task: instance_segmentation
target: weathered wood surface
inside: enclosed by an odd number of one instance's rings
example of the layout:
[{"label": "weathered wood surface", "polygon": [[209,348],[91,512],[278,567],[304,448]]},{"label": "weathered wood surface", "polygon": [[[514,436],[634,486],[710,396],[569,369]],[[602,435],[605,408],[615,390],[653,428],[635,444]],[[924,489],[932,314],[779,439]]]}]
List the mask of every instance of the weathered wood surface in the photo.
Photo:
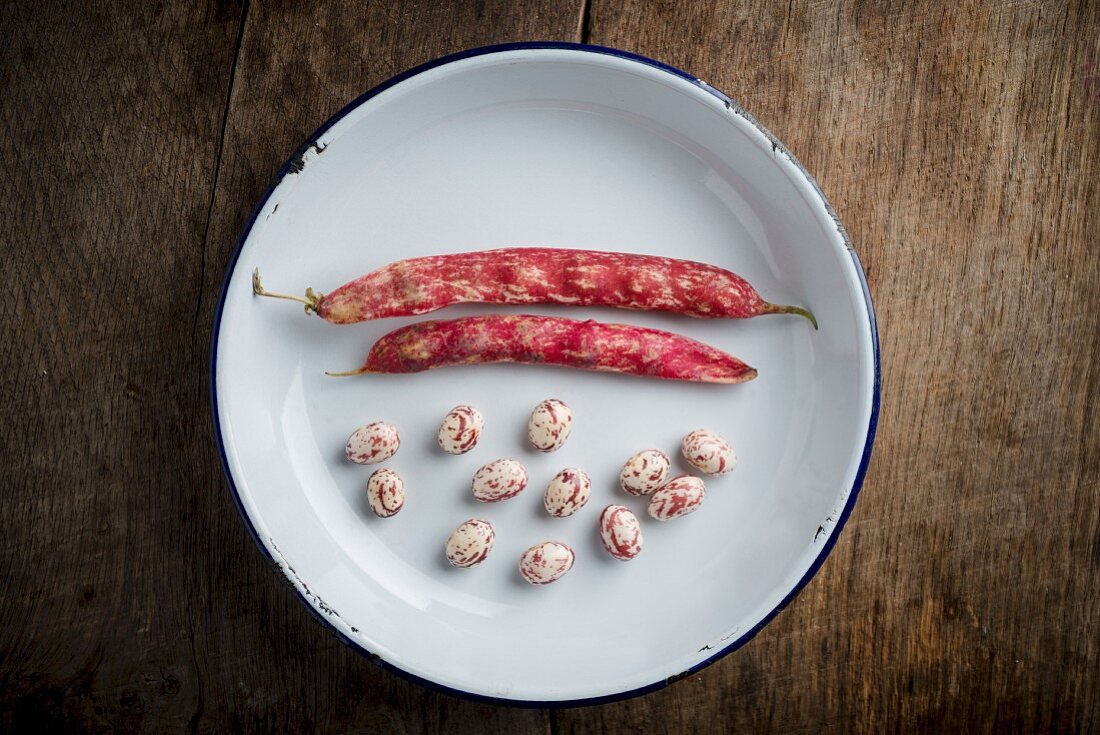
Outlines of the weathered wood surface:
[{"label": "weathered wood surface", "polygon": [[522,731],[546,729],[546,713],[472,704],[430,692],[375,668],[318,624],[258,552],[230,500],[211,437],[206,378],[213,305],[231,249],[248,213],[282,163],[321,122],[358,94],[403,69],[446,53],[503,39],[576,38],[581,6],[561,3],[395,3],[171,5],[102,3],[82,7],[2,6],[0,151],[5,176],[0,184],[0,268],[10,291],[1,308],[6,337],[0,344],[0,445],[7,478],[0,545],[0,730],[285,731],[480,731],[485,727]]},{"label": "weathered wood surface", "polygon": [[[610,731],[1087,730],[1100,720],[1100,365],[1100,5],[1074,3],[578,2],[494,2],[93,5],[9,3],[0,8],[0,163],[0,271],[10,293],[0,306],[6,336],[0,344],[0,452],[8,487],[0,512],[0,729],[14,731]],[[869,273],[882,333],[884,392],[878,444],[861,500],[833,555],[802,595],[749,645],[703,672],[649,697],[601,707],[549,712],[489,707],[429,692],[372,667],[317,623],[255,549],[229,498],[210,436],[205,380],[213,301],[237,233],[280,164],[324,119],[362,91],[409,66],[451,51],[492,42],[542,38],[576,40],[635,50],[679,66],[726,90],[782,139],[812,171],[844,220]]]}]

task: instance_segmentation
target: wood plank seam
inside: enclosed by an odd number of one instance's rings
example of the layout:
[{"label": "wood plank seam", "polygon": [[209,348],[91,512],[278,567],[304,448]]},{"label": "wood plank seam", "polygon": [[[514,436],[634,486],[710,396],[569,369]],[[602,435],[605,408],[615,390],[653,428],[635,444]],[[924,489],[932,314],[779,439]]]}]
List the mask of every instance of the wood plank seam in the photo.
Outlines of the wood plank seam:
[{"label": "wood plank seam", "polygon": [[226,133],[235,84],[237,71],[249,10],[249,1],[245,0],[243,6],[235,44],[234,52],[222,115],[214,173],[200,253],[199,291],[196,295],[191,337],[193,347],[199,325],[203,301],[203,286],[205,282],[207,258],[206,256],[217,191],[220,179]]}]

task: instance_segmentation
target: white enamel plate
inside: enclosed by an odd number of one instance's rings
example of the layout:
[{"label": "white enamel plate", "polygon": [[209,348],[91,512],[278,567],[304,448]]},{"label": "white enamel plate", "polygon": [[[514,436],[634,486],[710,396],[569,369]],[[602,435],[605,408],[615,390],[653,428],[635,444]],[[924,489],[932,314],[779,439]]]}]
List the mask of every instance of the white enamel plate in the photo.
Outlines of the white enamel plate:
[{"label": "white enamel plate", "polygon": [[[644,693],[703,666],[744,643],[798,592],[822,563],[852,507],[869,457],[877,409],[877,347],[873,314],[861,268],[838,221],[814,182],[788,152],[736,104],[701,81],[656,62],[609,49],[561,44],[531,44],[476,50],[428,64],[365,94],[325,125],[283,170],[247,225],[228,273],[214,332],[212,371],[215,424],[232,491],[255,538],[321,618],[350,643],[394,671],[463,695],[538,706],[589,703]],[[741,273],[770,301],[811,307],[822,328],[796,316],[770,315],[748,320],[698,320],[669,314],[561,307],[455,307],[426,316],[334,327],[292,303],[254,297],[249,276],[258,267],[269,290],[325,292],[389,262],[410,257],[506,246],[552,246],[668,255],[711,263]],[[398,376],[327,377],[359,366],[376,338],[413,321],[495,312],[528,312],[629,323],[678,332],[731,352],[759,370],[758,380],[734,386],[687,384],[559,368],[510,365],[469,366]],[[728,437],[740,461],[732,474],[707,480],[708,494],[699,512],[663,524],[646,517],[644,498],[627,497],[616,485],[621,464],[638,450],[655,447],[674,457],[676,472],[688,470],[677,452],[681,437],[700,427]],[[386,465],[404,476],[406,507],[388,520],[371,515],[364,492],[371,469],[345,460],[343,443],[355,428],[381,419],[399,427],[403,445]],[[604,505],[629,505],[641,519],[646,547],[633,562],[615,561],[600,546],[597,521]],[[472,499],[469,480],[481,465],[499,458],[517,458],[527,467],[531,484],[517,498],[487,506]],[[525,446],[526,421],[534,405],[548,397],[563,399],[576,417],[565,448],[546,455]],[[516,571],[523,550],[546,539],[567,542],[577,553],[573,571],[551,586],[528,586]],[[469,518],[488,519],[496,529],[496,547],[483,565],[453,569],[442,553],[450,531]],[[542,507],[542,492],[559,469],[581,467],[593,477],[592,500],[572,518],[551,518]],[[451,456],[436,448],[436,431],[444,415],[457,404],[475,405],[486,417],[482,441],[467,455]]]}]

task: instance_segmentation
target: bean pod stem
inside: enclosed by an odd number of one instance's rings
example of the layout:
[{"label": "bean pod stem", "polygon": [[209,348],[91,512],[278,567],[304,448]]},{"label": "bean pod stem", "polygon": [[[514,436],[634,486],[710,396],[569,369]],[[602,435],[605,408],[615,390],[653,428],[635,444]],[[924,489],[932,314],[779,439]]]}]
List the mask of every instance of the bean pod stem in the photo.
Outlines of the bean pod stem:
[{"label": "bean pod stem", "polygon": [[306,297],[301,297],[293,295],[270,292],[263,287],[258,267],[253,271],[252,278],[252,286],[254,295],[295,301],[304,304],[304,310],[307,315],[314,313],[320,313],[320,306],[324,299],[324,294],[316,293],[310,288],[306,288]]}]

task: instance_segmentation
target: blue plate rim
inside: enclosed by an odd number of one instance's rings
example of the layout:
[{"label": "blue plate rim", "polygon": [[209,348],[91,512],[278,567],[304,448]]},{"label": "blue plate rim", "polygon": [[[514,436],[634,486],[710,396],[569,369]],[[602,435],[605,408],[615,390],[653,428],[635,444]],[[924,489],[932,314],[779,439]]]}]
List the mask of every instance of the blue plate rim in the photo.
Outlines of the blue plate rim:
[{"label": "blue plate rim", "polygon": [[879,340],[876,317],[864,269],[838,217],[814,178],[774,135],[747,113],[729,96],[700,79],[671,65],[637,54],[605,46],[559,41],[532,41],[488,45],[446,55],[411,68],[383,82],[354,99],[321,125],[281,168],[250,215],[236,242],[228,264],[216,308],[210,346],[209,379],[212,424],[223,472],[229,485],[234,503],[249,533],[264,556],[286,574],[261,539],[245,509],[231,472],[220,424],[216,378],[217,348],[227,292],[241,252],[258,216],[281,181],[326,132],[353,110],[385,90],[421,73],[451,63],[483,55],[524,50],[566,50],[607,55],[645,64],[685,80],[713,95],[756,127],[771,143],[774,149],[781,150],[809,182],[834,222],[852,260],[859,279],[866,307],[872,340],[874,376],[871,410],[865,444],[851,490],[831,532],[808,570],[778,605],[754,626],[706,659],[680,673],[638,688],[596,697],[568,700],[527,700],[493,697],[447,686],[404,670],[380,657],[346,635],[325,618],[295,585],[295,590],[307,609],[345,644],[385,670],[433,690],[479,702],[529,708],[565,708],[606,704],[651,693],[698,672],[746,644],[790,603],[816,574],[830,554],[854,507],[866,474],[876,433],[880,403],[881,375]]}]

